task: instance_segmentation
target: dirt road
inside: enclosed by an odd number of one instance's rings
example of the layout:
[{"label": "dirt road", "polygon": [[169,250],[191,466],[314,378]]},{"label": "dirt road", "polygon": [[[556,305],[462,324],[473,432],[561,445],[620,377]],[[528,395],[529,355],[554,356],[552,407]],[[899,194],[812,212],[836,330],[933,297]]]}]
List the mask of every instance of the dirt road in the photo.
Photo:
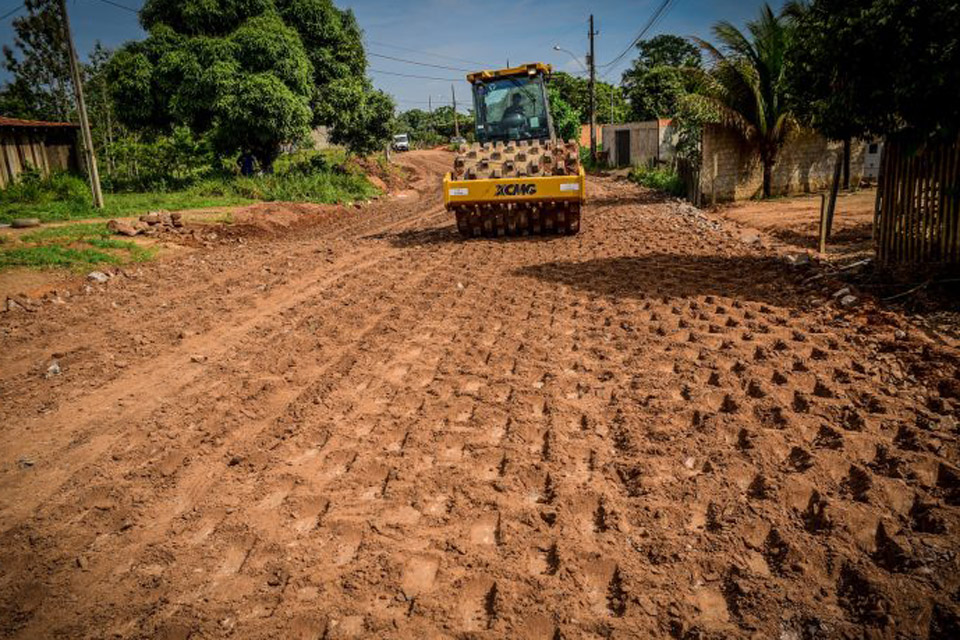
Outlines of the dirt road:
[{"label": "dirt road", "polygon": [[0,637],[139,638],[717,638],[958,637],[960,482],[957,421],[960,391],[956,354],[913,329],[903,319],[865,304],[842,310],[800,282],[810,275],[726,234],[714,222],[610,179],[592,179],[582,234],[575,237],[461,242],[439,201],[438,178],[451,160],[442,152],[402,155],[418,175],[414,190],[364,208],[305,217],[296,234],[234,228],[226,242],[158,262],[61,304],[0,315]]}]

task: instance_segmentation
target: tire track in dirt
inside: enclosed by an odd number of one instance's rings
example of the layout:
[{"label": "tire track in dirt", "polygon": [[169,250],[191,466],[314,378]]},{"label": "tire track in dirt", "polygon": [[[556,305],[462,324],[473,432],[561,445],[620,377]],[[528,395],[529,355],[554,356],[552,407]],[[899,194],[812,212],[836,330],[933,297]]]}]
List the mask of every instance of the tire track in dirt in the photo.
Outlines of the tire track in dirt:
[{"label": "tire track in dirt", "polygon": [[[150,513],[149,509],[137,519],[147,522],[141,531],[138,527],[136,544],[125,546],[122,550],[124,557],[136,557],[138,549],[157,543],[168,532],[167,528],[171,520],[194,509],[199,499],[207,495],[214,486],[222,480],[221,475],[235,473],[225,463],[227,449],[246,457],[251,452],[246,450],[252,441],[263,440],[258,436],[277,422],[277,418],[290,412],[291,406],[304,403],[304,395],[312,402],[318,398],[315,381],[304,389],[292,386],[275,390],[268,398],[266,414],[230,432],[230,441],[211,451],[204,451],[199,459],[190,460],[185,476],[178,470],[170,476],[175,479],[175,496],[161,491],[149,501],[156,506],[156,513]],[[323,362],[315,366],[305,366],[300,376],[307,381],[319,380],[332,372],[350,366],[351,354],[359,344],[369,339],[376,339],[392,322],[399,307],[395,306],[374,317],[368,317],[366,326],[362,327],[352,343],[326,355]],[[421,282],[443,270],[443,262],[449,255],[431,257],[435,263],[425,274],[422,268],[411,272],[408,277],[415,282],[407,286],[417,290]],[[82,590],[93,586],[105,577],[92,572],[76,590]],[[79,495],[65,496],[66,503],[83,502],[84,489],[79,489]],[[225,471],[210,475],[205,459]],[[169,510],[168,504],[177,504],[176,511]],[[100,483],[107,483],[110,479],[102,479]],[[373,298],[381,297],[371,291]],[[122,482],[122,476],[115,479]]]},{"label": "tire track in dirt", "polygon": [[[216,365],[150,412],[130,443],[119,438],[4,534],[0,561],[0,633],[13,636],[216,637],[587,637],[949,637],[957,625],[955,532],[960,520],[956,411],[949,381],[957,376],[956,357],[915,339],[894,339],[892,318],[870,309],[843,312],[807,303],[816,293],[774,258],[632,186],[593,179],[582,233],[573,238],[462,242],[436,204],[390,229],[356,228],[345,239],[361,255],[383,257],[272,315],[233,340]],[[420,185],[429,185],[444,161],[424,160]],[[308,250],[281,240],[276,253]],[[94,438],[105,426],[88,423],[84,427]]]},{"label": "tire track in dirt", "polygon": [[[303,276],[286,288],[275,291],[263,298],[244,315],[233,318],[233,324],[216,332],[185,340],[173,351],[153,360],[139,371],[135,369],[121,379],[101,388],[84,398],[84,403],[18,425],[27,432],[42,427],[61,439],[42,440],[41,446],[49,451],[63,447],[63,439],[71,435],[71,426],[87,421],[98,425],[98,435],[71,449],[69,456],[57,460],[53,484],[57,486],[70,475],[105,451],[118,437],[116,430],[140,421],[159,406],[165,397],[151,394],[164,381],[177,379],[179,386],[169,390],[169,395],[175,397],[203,374],[203,368],[198,366],[184,378],[184,369],[195,353],[211,361],[219,361],[237,341],[255,330],[264,332],[263,323],[280,316],[304,301],[313,299],[339,281],[376,264],[384,258],[375,248],[351,255],[345,264],[338,264],[336,274],[315,282],[313,273]],[[19,488],[0,481],[0,491],[13,507],[3,510],[15,519],[30,511],[47,497],[29,485]],[[10,446],[0,464],[12,465],[30,451]],[[105,433],[101,427],[110,420],[115,427]],[[379,229],[385,231],[405,223],[393,223]],[[294,296],[289,295],[291,290],[298,291]],[[122,414],[115,415],[119,406]]]},{"label": "tire track in dirt", "polygon": [[[440,286],[444,289],[447,289],[449,285],[447,282],[445,277],[441,274],[440,280],[443,282]],[[241,438],[239,434],[232,433],[231,435],[233,439],[238,440],[241,442],[248,438]],[[130,556],[130,551],[125,549],[124,554],[126,556]],[[188,508],[191,505],[187,504],[182,506],[184,508]],[[197,464],[193,462],[193,468],[197,468]],[[270,404],[277,404],[272,399]],[[418,305],[418,309],[422,309],[421,305]],[[149,516],[145,519],[150,520]],[[178,501],[177,504],[183,504]],[[215,458],[218,456],[211,456]],[[435,268],[434,271],[438,271]],[[164,500],[168,500],[165,497]],[[283,405],[282,401],[280,404]],[[413,287],[416,289],[417,287]]]}]

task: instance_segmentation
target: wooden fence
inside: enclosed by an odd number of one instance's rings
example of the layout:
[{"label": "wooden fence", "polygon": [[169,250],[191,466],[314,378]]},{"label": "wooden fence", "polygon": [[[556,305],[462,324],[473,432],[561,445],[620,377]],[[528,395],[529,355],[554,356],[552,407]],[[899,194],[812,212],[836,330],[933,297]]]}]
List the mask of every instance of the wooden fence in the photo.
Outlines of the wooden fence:
[{"label": "wooden fence", "polygon": [[960,140],[951,143],[930,145],[916,152],[897,141],[888,139],[884,147],[879,176],[874,221],[874,236],[878,261],[883,264],[960,264]]},{"label": "wooden fence", "polygon": [[76,129],[71,127],[44,128],[40,127],[33,128],[22,126],[7,127],[0,124],[0,188],[4,188],[15,181],[22,172],[28,169],[34,169],[45,177],[56,171],[78,170],[79,166],[76,144]]}]

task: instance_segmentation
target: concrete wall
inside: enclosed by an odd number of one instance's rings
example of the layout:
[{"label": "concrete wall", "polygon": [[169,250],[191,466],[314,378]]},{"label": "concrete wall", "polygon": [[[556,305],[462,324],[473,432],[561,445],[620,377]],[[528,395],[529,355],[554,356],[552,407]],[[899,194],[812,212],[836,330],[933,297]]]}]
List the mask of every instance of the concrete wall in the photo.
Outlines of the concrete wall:
[{"label": "concrete wall", "polygon": [[[604,125],[602,129],[603,150],[607,155],[607,162],[613,167],[645,165],[652,160],[660,159],[660,126],[658,121],[644,122]],[[617,131],[629,131],[630,137],[630,153],[629,158],[618,157],[616,145],[616,135]]]},{"label": "concrete wall", "polygon": [[659,124],[660,139],[659,158],[660,162],[672,162],[676,155],[676,146],[678,142],[679,136],[677,129],[673,125],[671,119],[660,119]]},{"label": "concrete wall", "polygon": [[864,164],[864,178],[876,180],[879,175],[880,162],[882,155],[883,145],[883,141],[873,141],[868,143]]},{"label": "concrete wall", "polygon": [[325,126],[320,126],[313,129],[310,134],[310,137],[314,145],[314,149],[318,150],[328,148],[332,146],[329,141],[329,129]]},{"label": "concrete wall", "polygon": [[[737,131],[720,125],[713,124],[704,126],[702,142],[702,162],[700,176],[700,184],[704,199],[709,202],[715,197],[718,202],[747,199],[757,196],[762,192],[762,169],[759,159]],[[772,174],[772,195],[786,195],[819,191],[829,187],[838,153],[842,153],[842,142],[830,142],[815,132],[801,131],[792,135],[783,148]],[[857,184],[863,176],[867,143],[856,139],[851,146],[851,184]]]}]

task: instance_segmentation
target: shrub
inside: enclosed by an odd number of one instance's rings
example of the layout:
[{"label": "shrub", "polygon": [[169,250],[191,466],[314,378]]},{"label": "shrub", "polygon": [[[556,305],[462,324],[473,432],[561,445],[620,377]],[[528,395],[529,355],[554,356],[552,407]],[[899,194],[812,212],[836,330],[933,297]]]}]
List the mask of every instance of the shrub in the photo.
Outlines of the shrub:
[{"label": "shrub", "polygon": [[269,201],[302,201],[324,203],[334,203],[363,199],[374,195],[375,191],[365,176],[331,171],[315,171],[305,174],[302,166],[320,162],[311,160],[287,168],[281,173],[253,176],[243,176],[218,180],[212,179],[199,182],[190,189],[190,194],[198,196],[236,196],[249,199]]},{"label": "shrub", "polygon": [[183,189],[216,173],[217,169],[214,154],[209,140],[196,136],[187,127],[177,127],[168,135],[160,135],[150,140],[144,140],[137,136],[120,137],[109,145],[109,153],[112,159],[113,171],[104,171],[104,184],[110,191],[165,191]]},{"label": "shrub", "polygon": [[661,191],[673,196],[679,197],[683,197],[686,192],[683,182],[680,177],[672,168],[666,167],[653,168],[647,167],[635,167],[629,174],[630,180],[647,187]]},{"label": "shrub", "polygon": [[56,201],[68,201],[80,204],[89,202],[92,197],[87,183],[80,177],[66,173],[55,173],[45,179],[36,169],[30,169],[20,174],[15,182],[0,192],[0,203],[7,204],[43,204]]},{"label": "shrub", "polygon": [[581,163],[585,171],[590,172],[603,170],[608,168],[606,160],[606,156],[603,152],[602,144],[598,140],[597,147],[597,162],[594,162],[591,157],[589,146],[585,146],[581,145],[579,153]]}]

